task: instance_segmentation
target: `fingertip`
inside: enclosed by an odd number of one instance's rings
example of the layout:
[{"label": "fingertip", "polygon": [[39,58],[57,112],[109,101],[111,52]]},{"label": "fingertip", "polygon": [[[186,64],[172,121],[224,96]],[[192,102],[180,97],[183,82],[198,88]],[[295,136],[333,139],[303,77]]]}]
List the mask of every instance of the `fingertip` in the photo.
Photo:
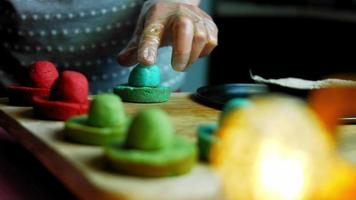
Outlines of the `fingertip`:
[{"label": "fingertip", "polygon": [[172,64],[173,69],[176,71],[181,72],[185,71],[185,70],[187,66],[183,63],[182,62],[175,59],[173,59]]},{"label": "fingertip", "polygon": [[202,57],[207,56],[212,53],[212,52],[217,46],[217,40],[216,42],[214,41],[209,41],[206,45],[202,51],[200,56],[198,57]]},{"label": "fingertip", "polygon": [[154,65],[155,63],[155,62],[144,60],[138,60],[138,64],[139,63],[146,66]]},{"label": "fingertip", "polygon": [[156,60],[156,53],[152,50],[148,49],[150,48],[146,48],[142,50],[139,50],[137,58],[138,62],[144,65],[151,65],[155,64]]},{"label": "fingertip", "polygon": [[125,67],[129,67],[133,65],[137,64],[137,55],[136,53],[131,51],[132,52],[128,51],[129,52],[125,51],[127,52],[120,52],[117,56],[116,58],[118,63],[123,66]]},{"label": "fingertip", "polygon": [[141,37],[138,47],[138,54],[137,58],[140,64],[149,65],[155,64],[157,55],[158,53],[158,49],[161,44],[162,35],[164,31],[165,26],[164,22],[158,21],[148,21]]}]

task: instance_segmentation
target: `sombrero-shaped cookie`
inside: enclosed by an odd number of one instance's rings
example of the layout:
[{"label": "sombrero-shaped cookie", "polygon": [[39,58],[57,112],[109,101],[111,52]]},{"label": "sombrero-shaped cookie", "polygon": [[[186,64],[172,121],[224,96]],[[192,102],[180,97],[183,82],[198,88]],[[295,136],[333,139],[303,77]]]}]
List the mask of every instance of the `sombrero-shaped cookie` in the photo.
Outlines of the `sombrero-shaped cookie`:
[{"label": "sombrero-shaped cookie", "polygon": [[58,120],[63,121],[67,119],[72,116],[77,115],[83,114],[87,112],[89,106],[88,93],[88,82],[85,76],[79,72],[71,71],[63,71],[59,77],[56,81],[51,89],[49,98],[36,96],[33,99],[34,107],[34,111],[35,115],[45,119],[54,120]]},{"label": "sombrero-shaped cookie", "polygon": [[236,98],[229,100],[224,106],[222,112],[220,113],[219,120],[218,124],[202,124],[198,126],[197,133],[198,138],[199,156],[200,160],[204,161],[208,161],[209,159],[211,147],[217,142],[219,141],[219,137],[214,133],[218,128],[224,121],[225,118],[231,111],[242,107],[248,106],[252,103],[246,98]]},{"label": "sombrero-shaped cookie", "polygon": [[120,85],[114,88],[114,93],[120,96],[122,100],[127,102],[146,103],[156,103],[168,101],[171,92],[169,87],[165,87],[160,85],[160,68],[156,65],[146,66],[139,64],[131,71],[129,78],[128,84],[124,85]]},{"label": "sombrero-shaped cookie", "polygon": [[114,143],[105,147],[105,156],[110,166],[122,173],[139,176],[148,176],[153,177],[179,175],[187,172],[195,165],[197,154],[197,149],[195,145],[191,143],[181,136],[176,135],[173,126],[166,113],[158,109],[148,109],[139,112],[130,125],[126,141],[123,143]]},{"label": "sombrero-shaped cookie", "polygon": [[123,104],[121,100],[117,95],[111,94],[100,94],[95,96],[92,102],[91,102],[88,115],[84,115],[76,116],[72,117],[65,122],[65,134],[67,138],[71,140],[79,143],[95,145],[101,145],[116,141],[117,142],[122,142],[125,138],[129,121],[130,120],[126,117]]},{"label": "sombrero-shaped cookie", "polygon": [[58,72],[54,64],[48,61],[38,61],[34,63],[29,67],[29,74],[30,84],[25,86],[19,85],[12,85],[8,86],[7,91],[9,99],[11,104],[16,105],[25,106],[29,106],[33,104],[33,96],[49,96],[50,92],[50,89],[58,77]]}]

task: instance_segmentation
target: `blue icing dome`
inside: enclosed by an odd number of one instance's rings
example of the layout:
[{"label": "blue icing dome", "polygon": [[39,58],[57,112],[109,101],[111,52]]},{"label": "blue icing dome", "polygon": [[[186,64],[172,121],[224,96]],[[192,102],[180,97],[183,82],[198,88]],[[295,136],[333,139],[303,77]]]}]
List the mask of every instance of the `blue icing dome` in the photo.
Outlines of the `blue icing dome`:
[{"label": "blue icing dome", "polygon": [[158,87],[160,84],[160,68],[156,65],[145,66],[140,64],[139,63],[131,72],[129,78],[129,85],[135,87]]}]

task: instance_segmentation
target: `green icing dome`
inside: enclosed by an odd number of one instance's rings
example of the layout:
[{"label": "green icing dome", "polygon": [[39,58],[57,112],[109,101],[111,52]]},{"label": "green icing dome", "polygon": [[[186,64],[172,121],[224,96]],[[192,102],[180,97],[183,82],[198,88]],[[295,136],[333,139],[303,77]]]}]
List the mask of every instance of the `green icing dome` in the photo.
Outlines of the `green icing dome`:
[{"label": "green icing dome", "polygon": [[88,123],[90,126],[99,127],[111,127],[120,126],[124,123],[126,122],[124,108],[123,104],[121,100],[117,95],[111,94],[101,94],[96,96],[95,96],[92,102],[91,102],[88,119]]},{"label": "green icing dome", "polygon": [[174,135],[174,129],[169,117],[165,112],[159,109],[147,109],[138,113],[136,117],[132,121],[127,137],[126,146],[130,148],[136,149],[147,150],[157,150],[167,148],[171,146],[173,142]]},{"label": "green icing dome", "polygon": [[160,68],[156,65],[146,66],[139,64],[131,71],[129,78],[129,84],[130,86],[139,87],[158,87],[160,84]]}]

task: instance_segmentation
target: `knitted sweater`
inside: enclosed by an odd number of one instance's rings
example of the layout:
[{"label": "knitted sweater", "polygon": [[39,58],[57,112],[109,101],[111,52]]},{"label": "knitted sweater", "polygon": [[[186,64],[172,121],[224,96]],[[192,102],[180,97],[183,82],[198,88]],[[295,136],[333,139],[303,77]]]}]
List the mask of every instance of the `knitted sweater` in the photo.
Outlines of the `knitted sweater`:
[{"label": "knitted sweater", "polygon": [[[116,85],[126,83],[131,68],[121,67],[115,60],[118,52],[125,47],[133,32],[139,12],[144,0],[104,0],[100,1],[88,0],[2,0],[0,4],[0,44],[3,54],[3,60],[0,65],[0,82],[4,85],[21,81],[26,73],[26,68],[33,62],[37,60],[49,60],[54,62],[59,70],[73,70],[83,72],[87,77],[90,84],[90,90],[92,94],[110,91]],[[171,68],[171,47],[160,48],[157,63],[161,68],[163,85],[168,86],[175,90],[181,86],[184,78],[184,73],[176,72]],[[4,63],[12,63],[10,65]]]}]

